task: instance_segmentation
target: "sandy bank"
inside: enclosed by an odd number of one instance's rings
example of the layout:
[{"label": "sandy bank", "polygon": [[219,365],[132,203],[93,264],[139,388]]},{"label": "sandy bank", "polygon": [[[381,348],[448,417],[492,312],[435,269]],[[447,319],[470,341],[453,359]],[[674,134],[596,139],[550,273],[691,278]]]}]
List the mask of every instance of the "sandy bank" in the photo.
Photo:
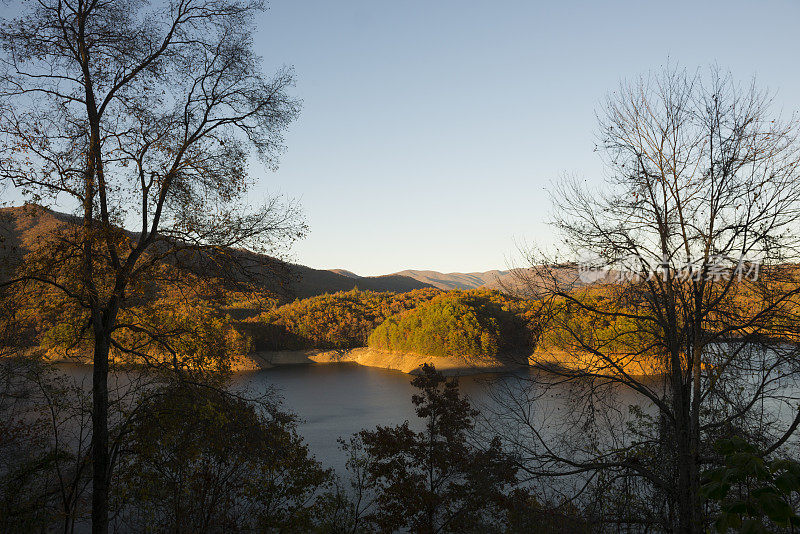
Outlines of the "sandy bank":
[{"label": "sandy bank", "polygon": [[548,366],[553,365],[575,371],[579,371],[599,376],[616,376],[622,373],[634,377],[659,376],[664,373],[663,363],[652,357],[608,354],[602,359],[588,352],[568,352],[556,349],[538,349],[528,358],[530,366]]},{"label": "sandy bank", "polygon": [[232,367],[234,372],[267,369],[277,366],[284,365],[294,365],[316,363],[309,357],[318,352],[317,350],[291,351],[267,351],[253,352],[238,358],[233,362]]},{"label": "sandy bank", "polygon": [[424,364],[432,364],[439,370],[446,374],[457,374],[478,373],[508,370],[514,367],[494,359],[468,361],[452,358],[422,355],[410,353],[381,351],[364,347],[342,352],[332,351],[322,352],[310,358],[318,363],[326,363],[346,361],[353,362],[366,366],[397,370],[406,373],[414,373]]},{"label": "sandy bank", "polygon": [[439,370],[446,374],[463,374],[493,372],[508,370],[520,367],[492,359],[469,362],[458,359],[407,353],[380,351],[365,347],[346,350],[265,351],[252,353],[238,361],[234,368],[235,371],[246,371],[271,368],[279,365],[316,364],[351,362],[366,366],[400,371],[406,373],[415,373],[424,363],[432,364]]},{"label": "sandy bank", "polygon": [[[260,351],[232,358],[231,367],[234,372],[262,370],[285,365],[316,364],[351,362],[366,366],[400,371],[406,373],[415,373],[424,363],[432,364],[445,374],[471,374],[506,371],[529,366],[545,368],[552,365],[563,368],[582,371],[596,375],[618,375],[621,371],[630,376],[658,376],[663,374],[663,367],[652,358],[621,356],[614,358],[612,354],[609,360],[601,360],[588,353],[571,353],[561,350],[537,350],[529,357],[479,360],[469,360],[460,358],[429,356],[411,353],[382,351],[363,347],[345,350]],[[29,353],[29,357],[37,356],[53,363],[82,363],[91,364],[91,356],[87,355],[66,359],[55,354]]]}]

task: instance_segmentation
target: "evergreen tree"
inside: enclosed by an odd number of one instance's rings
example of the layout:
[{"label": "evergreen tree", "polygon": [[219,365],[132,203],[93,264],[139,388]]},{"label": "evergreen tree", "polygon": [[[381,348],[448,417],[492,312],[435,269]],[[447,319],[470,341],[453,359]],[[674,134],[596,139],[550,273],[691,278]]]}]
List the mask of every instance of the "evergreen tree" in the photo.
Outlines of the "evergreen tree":
[{"label": "evergreen tree", "polygon": [[421,391],[412,397],[417,415],[425,421],[423,432],[412,431],[408,421],[396,427],[378,427],[372,431],[362,430],[360,436],[369,459],[369,473],[376,490],[375,509],[369,518],[380,531],[408,530],[417,533],[452,532],[486,532],[503,530],[504,513],[509,489],[516,479],[516,467],[502,449],[500,439],[496,437],[484,449],[470,443],[469,436],[475,425],[474,419],[478,413],[460,393],[457,378],[446,379],[431,366],[424,365],[412,384]]}]

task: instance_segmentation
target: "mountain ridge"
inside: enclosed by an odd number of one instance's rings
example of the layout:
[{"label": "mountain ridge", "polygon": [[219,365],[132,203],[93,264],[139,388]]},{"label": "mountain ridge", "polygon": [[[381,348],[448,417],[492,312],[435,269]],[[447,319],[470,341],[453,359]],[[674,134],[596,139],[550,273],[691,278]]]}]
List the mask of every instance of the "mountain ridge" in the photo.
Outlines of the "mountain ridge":
[{"label": "mountain ridge", "polygon": [[[497,269],[480,272],[453,272],[447,273],[431,270],[423,270],[407,269],[383,276],[400,276],[413,279],[442,290],[464,290],[481,288],[496,289],[502,289],[515,286],[518,281],[514,271]],[[345,269],[337,268],[329,271],[360,280],[365,278]]]},{"label": "mountain ridge", "polygon": [[[317,269],[248,251],[241,251],[274,264],[288,273],[285,284],[280,289],[285,298],[306,298],[326,293],[351,290],[357,287],[362,290],[378,291],[407,292],[432,286],[413,278],[394,274],[380,276],[360,277],[349,271],[342,270],[338,273],[331,270]],[[81,222],[78,217],[33,204],[27,204],[23,206],[0,207],[0,258],[19,258],[38,240],[60,227]],[[134,236],[139,234],[125,230],[129,235]],[[265,287],[266,291],[276,288]]]},{"label": "mountain ridge", "polygon": [[[288,274],[278,289],[284,299],[305,298],[357,288],[361,290],[377,291],[406,292],[431,287],[446,291],[451,290],[465,290],[481,288],[512,292],[520,288],[521,281],[517,269],[505,270],[497,269],[486,271],[445,273],[433,270],[409,269],[378,276],[361,276],[345,268],[318,269],[246,251],[241,252],[267,260]],[[72,215],[59,212],[40,206],[30,205],[0,208],[0,256],[9,255],[15,249],[25,250],[29,245],[61,225],[80,224],[80,219]],[[126,231],[132,236],[139,235],[134,232]]]},{"label": "mountain ridge", "polygon": [[506,270],[492,270],[481,272],[456,272],[446,273],[430,270],[416,270],[408,269],[392,274],[406,276],[444,290],[455,289],[470,289],[483,288],[499,289],[512,282],[514,275],[512,271]]}]

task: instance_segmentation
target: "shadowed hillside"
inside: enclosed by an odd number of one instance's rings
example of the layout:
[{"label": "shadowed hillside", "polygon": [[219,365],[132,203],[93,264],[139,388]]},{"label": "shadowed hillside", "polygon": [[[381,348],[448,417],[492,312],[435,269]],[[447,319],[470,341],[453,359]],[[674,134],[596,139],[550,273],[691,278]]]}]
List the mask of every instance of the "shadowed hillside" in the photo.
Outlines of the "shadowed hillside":
[{"label": "shadowed hillside", "polygon": [[[239,253],[251,262],[268,264],[270,269],[279,274],[271,278],[276,282],[274,287],[268,287],[264,289],[278,291],[285,299],[305,298],[326,293],[331,293],[350,290],[356,287],[363,290],[378,291],[404,292],[431,287],[429,284],[401,275],[391,275],[372,277],[358,277],[352,273],[344,271],[340,274],[334,271],[322,270],[285,262],[278,259],[242,251]],[[33,205],[28,205],[20,207],[0,208],[0,265],[6,267],[15,263],[38,241],[57,229],[79,221],[72,216]],[[195,274],[204,275],[203,268],[197,268]],[[131,232],[131,236],[137,235]]]},{"label": "shadowed hillside", "polygon": [[[492,270],[483,272],[461,273],[443,273],[435,271],[405,270],[394,274],[408,277],[442,290],[465,290],[482,288],[499,291],[516,295],[530,295],[532,287],[537,287],[539,275],[536,269],[517,269],[508,270]],[[575,265],[564,265],[551,273],[556,273],[561,283],[577,287],[596,282],[611,282],[616,278],[617,272],[598,273],[581,273]]]},{"label": "shadowed hillside", "polygon": [[443,273],[435,271],[425,270],[405,270],[394,274],[402,276],[406,276],[443,290],[458,289],[475,289],[480,287],[495,288],[499,288],[505,282],[510,282],[513,277],[512,271],[493,270],[484,272],[462,273]]},{"label": "shadowed hillside", "polygon": [[360,276],[356,274],[351,271],[344,269],[330,269],[330,271],[350,278],[361,278]]},{"label": "shadowed hillside", "polygon": [[[513,271],[507,270],[492,270],[484,272],[460,273],[445,273],[429,270],[404,270],[387,276],[397,276],[410,278],[429,286],[444,290],[464,290],[481,288],[496,289],[502,289],[508,287],[513,287],[516,282]],[[362,277],[350,271],[343,269],[331,269],[330,272],[356,279],[364,280],[369,277]]]}]

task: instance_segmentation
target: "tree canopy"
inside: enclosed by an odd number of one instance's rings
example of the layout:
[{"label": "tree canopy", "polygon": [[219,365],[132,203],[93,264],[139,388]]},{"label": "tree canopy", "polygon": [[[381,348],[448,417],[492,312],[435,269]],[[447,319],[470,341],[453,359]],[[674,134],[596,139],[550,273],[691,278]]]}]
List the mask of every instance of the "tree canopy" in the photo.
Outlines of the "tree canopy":
[{"label": "tree canopy", "polygon": [[533,350],[535,343],[531,302],[506,296],[496,291],[472,290],[463,292],[457,291],[445,293],[404,313],[389,317],[375,329],[369,338],[369,346],[383,350],[411,352],[424,355],[451,357],[464,361],[496,358],[500,356],[521,357],[527,362],[527,352]]}]

